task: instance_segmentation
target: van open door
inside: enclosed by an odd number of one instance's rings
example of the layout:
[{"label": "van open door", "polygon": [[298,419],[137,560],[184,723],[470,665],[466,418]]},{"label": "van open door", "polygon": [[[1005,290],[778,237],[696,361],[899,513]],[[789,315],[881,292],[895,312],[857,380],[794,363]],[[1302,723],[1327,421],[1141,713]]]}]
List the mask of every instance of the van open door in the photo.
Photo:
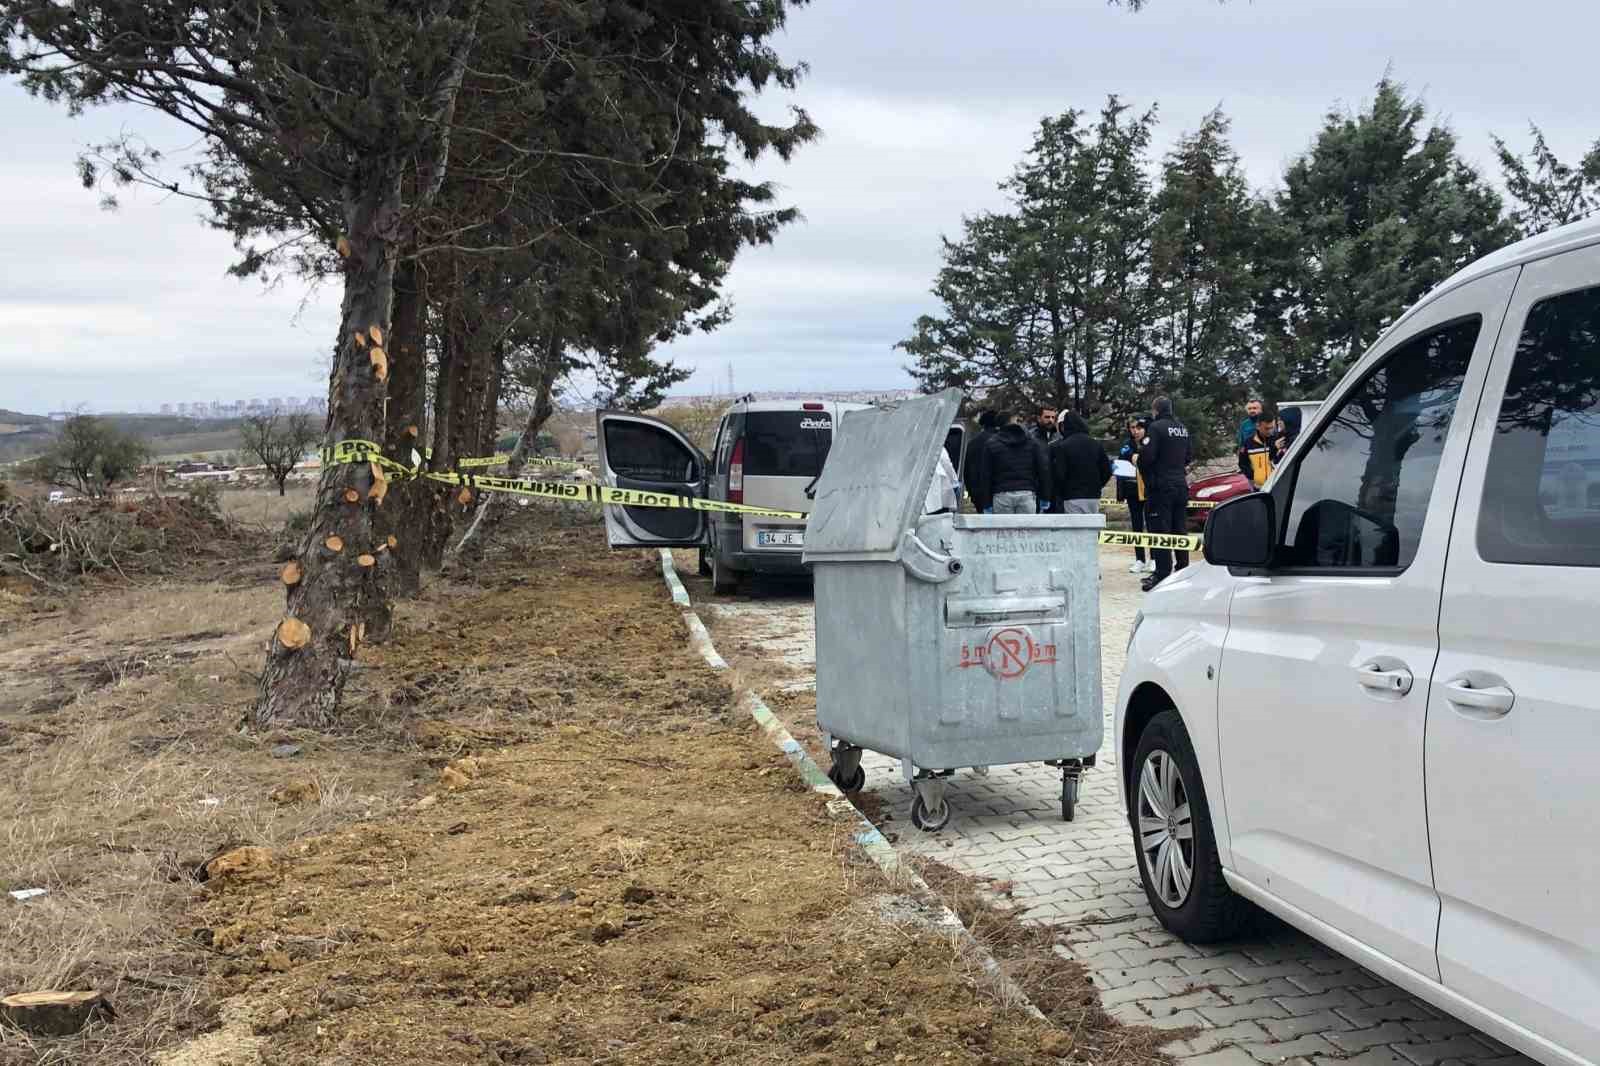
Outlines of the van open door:
[{"label": "van open door", "polygon": [[[601,482],[607,486],[692,497],[702,497],[708,464],[701,452],[678,429],[660,420],[628,412],[602,411],[597,413],[597,434]],[[696,547],[707,542],[707,512],[684,508],[607,506],[603,509],[609,547]]]}]

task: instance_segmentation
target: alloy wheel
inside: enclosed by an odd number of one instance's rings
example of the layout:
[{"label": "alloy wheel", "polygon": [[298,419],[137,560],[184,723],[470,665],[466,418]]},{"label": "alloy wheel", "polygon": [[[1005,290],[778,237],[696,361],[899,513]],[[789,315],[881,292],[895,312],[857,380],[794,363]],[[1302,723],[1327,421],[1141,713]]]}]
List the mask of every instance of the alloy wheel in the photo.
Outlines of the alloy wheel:
[{"label": "alloy wheel", "polygon": [[1175,909],[1182,906],[1189,896],[1194,870],[1194,826],[1188,797],[1177,763],[1169,752],[1156,749],[1148,754],[1140,773],[1137,808],[1138,830],[1146,868],[1157,895],[1166,906]]}]

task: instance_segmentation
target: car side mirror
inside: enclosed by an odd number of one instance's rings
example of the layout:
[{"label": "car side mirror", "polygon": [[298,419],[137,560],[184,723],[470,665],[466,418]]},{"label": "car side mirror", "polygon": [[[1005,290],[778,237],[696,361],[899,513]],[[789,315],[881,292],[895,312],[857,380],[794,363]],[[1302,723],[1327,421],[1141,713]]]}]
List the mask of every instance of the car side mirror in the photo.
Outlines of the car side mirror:
[{"label": "car side mirror", "polygon": [[1208,563],[1219,566],[1257,568],[1267,566],[1271,561],[1275,544],[1275,500],[1271,494],[1254,492],[1226,502],[1214,510],[1206,525],[1203,538],[1204,557]]}]

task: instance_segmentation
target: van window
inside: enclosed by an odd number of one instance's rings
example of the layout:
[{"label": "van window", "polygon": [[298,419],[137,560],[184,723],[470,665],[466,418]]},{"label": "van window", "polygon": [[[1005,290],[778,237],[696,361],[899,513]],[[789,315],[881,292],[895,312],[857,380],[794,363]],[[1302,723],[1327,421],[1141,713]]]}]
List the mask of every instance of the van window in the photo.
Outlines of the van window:
[{"label": "van window", "polygon": [[667,483],[692,483],[699,480],[698,464],[693,456],[673,434],[659,427],[640,422],[607,419],[604,424],[606,459],[612,471],[620,477],[644,482]]},{"label": "van window", "polygon": [[822,411],[768,411],[746,413],[744,430],[744,472],[746,476],[783,476],[813,478],[819,475],[831,445],[833,423],[832,414]]},{"label": "van window", "polygon": [[1278,559],[1288,568],[1358,568],[1403,569],[1415,558],[1445,443],[1482,321],[1474,316],[1430,331],[1398,347],[1343,400],[1341,408],[1299,460]]},{"label": "van window", "polygon": [[1478,529],[1478,552],[1487,562],[1600,567],[1600,288],[1587,288],[1540,301],[1530,309],[1511,366],[1490,451]]}]

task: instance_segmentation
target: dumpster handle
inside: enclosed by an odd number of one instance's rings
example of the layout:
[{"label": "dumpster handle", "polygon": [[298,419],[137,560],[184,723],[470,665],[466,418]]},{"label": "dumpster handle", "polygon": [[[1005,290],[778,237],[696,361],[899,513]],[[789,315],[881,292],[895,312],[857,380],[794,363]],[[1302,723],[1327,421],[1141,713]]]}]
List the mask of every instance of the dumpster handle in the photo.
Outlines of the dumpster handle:
[{"label": "dumpster handle", "polygon": [[916,536],[915,532],[907,530],[902,539],[901,563],[913,577],[925,582],[937,584],[947,582],[962,572],[963,565],[959,559],[933,550]]}]

